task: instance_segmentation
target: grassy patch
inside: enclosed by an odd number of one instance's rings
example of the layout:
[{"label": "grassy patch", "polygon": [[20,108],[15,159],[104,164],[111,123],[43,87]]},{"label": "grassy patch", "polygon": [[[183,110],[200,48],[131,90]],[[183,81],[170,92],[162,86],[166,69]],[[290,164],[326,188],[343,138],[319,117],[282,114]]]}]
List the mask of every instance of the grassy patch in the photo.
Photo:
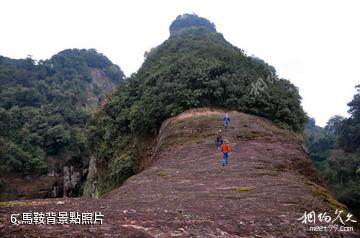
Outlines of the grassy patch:
[{"label": "grassy patch", "polygon": [[234,191],[239,193],[244,192],[248,192],[256,190],[256,188],[254,187],[236,187],[235,186]]},{"label": "grassy patch", "polygon": [[188,144],[197,144],[202,143],[205,141],[203,137],[200,135],[196,135],[192,136],[181,134],[173,134],[173,135],[166,137],[166,140],[164,144],[162,144],[161,149],[166,149],[175,146],[183,145]]},{"label": "grassy patch", "polygon": [[342,210],[345,212],[349,211],[348,210],[346,206],[338,201],[333,194],[328,191],[328,190],[321,186],[308,180],[305,183],[311,186],[314,194],[317,197],[323,201],[333,209],[336,210]]},{"label": "grassy patch", "polygon": [[165,171],[162,171],[157,174],[162,177],[167,177],[171,175],[170,173]]},{"label": "grassy patch", "polygon": [[168,134],[165,139],[164,143],[161,147],[162,149],[171,147],[177,145],[192,144],[196,144],[203,143],[208,138],[213,137],[215,141],[216,133],[216,129],[212,126],[217,124],[221,125],[221,121],[218,123],[220,117],[212,115],[204,115],[202,116],[197,116],[186,118],[179,120],[173,122],[167,129]]},{"label": "grassy patch", "polygon": [[0,207],[6,207],[21,206],[29,206],[33,204],[30,202],[0,202]]}]

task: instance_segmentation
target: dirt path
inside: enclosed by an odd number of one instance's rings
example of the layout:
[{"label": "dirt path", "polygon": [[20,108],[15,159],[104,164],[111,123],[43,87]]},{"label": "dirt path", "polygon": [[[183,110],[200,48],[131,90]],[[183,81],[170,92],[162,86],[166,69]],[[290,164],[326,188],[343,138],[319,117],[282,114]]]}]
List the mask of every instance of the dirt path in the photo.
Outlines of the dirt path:
[{"label": "dirt path", "polygon": [[[11,207],[7,206],[0,207],[0,237],[24,236],[61,237],[342,237],[355,237],[356,233],[344,232],[309,232],[310,224],[303,224],[298,220],[304,213],[313,211],[334,213],[334,208],[342,208],[327,191],[314,183],[322,185],[319,177],[307,160],[299,137],[280,129],[271,123],[259,118],[235,112],[228,113],[232,119],[231,126],[225,133],[225,138],[229,139],[234,150],[230,156],[230,165],[226,167],[221,166],[221,154],[215,147],[215,136],[217,129],[222,127],[222,111],[202,111],[197,113],[184,114],[168,122],[166,129],[163,128],[157,157],[152,167],[127,180],[124,185],[108,194],[103,199],[97,199],[42,200],[37,204],[25,204]],[[35,211],[102,212],[104,219],[102,225],[10,225],[10,214]]]}]

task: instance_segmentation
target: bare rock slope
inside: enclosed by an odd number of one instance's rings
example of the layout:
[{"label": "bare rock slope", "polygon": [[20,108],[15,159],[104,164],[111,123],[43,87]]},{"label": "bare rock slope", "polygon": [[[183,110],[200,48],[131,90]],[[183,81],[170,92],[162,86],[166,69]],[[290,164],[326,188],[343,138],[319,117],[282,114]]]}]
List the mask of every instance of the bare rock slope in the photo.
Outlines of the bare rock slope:
[{"label": "bare rock slope", "polygon": [[[26,203],[0,207],[0,233],[2,237],[22,235],[52,237],[233,237],[354,237],[358,235],[356,227],[354,232],[314,232],[309,230],[310,224],[304,224],[298,219],[306,212],[327,212],[332,215],[338,209],[346,211],[346,207],[337,201],[332,194],[328,191],[308,159],[300,136],[282,129],[267,120],[241,113],[210,109],[199,109],[185,112],[164,122],[158,136],[152,164],[143,171],[127,180],[122,186],[114,190],[101,199],[90,199],[46,200],[30,201]],[[103,225],[10,225],[10,213],[35,212],[35,211],[100,212],[104,215]],[[221,163],[221,153],[215,147],[215,135],[218,129],[222,129],[222,117],[226,112],[232,119],[230,128],[224,132],[224,137],[230,140],[233,150],[230,156],[230,166],[223,167]]]}]

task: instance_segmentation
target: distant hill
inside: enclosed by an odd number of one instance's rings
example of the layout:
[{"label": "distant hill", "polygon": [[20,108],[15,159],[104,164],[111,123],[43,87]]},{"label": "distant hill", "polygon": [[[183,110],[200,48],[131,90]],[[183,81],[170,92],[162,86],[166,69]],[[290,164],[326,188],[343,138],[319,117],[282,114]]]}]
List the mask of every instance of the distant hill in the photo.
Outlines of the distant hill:
[{"label": "distant hill", "polygon": [[[14,193],[9,191],[17,189],[15,184],[9,185],[13,179],[8,176],[31,176],[49,174],[63,176],[63,165],[78,164],[74,167],[86,167],[88,162],[84,140],[83,129],[91,113],[105,96],[114,90],[124,79],[124,75],[120,68],[112,63],[108,58],[92,49],[88,50],[70,49],[59,52],[50,59],[43,61],[35,61],[31,58],[23,59],[12,59],[0,56],[0,171],[4,193],[0,197],[6,198],[29,195],[29,191],[23,193],[18,191]],[[29,182],[35,182],[39,179],[19,180],[21,186],[26,187]],[[53,179],[51,183],[56,183],[57,179]],[[55,185],[59,188],[63,185]],[[43,188],[42,184],[39,189]]]}]

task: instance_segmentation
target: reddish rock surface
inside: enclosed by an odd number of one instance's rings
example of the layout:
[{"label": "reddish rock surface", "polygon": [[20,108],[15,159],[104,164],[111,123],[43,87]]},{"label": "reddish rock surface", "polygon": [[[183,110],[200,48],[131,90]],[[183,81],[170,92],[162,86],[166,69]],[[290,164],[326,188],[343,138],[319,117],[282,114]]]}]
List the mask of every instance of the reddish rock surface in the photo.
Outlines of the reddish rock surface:
[{"label": "reddish rock surface", "polygon": [[[310,231],[310,227],[322,224],[304,224],[298,219],[306,212],[325,212],[335,219],[335,209],[346,209],[328,191],[306,156],[300,136],[281,129],[272,123],[260,118],[236,112],[227,112],[232,119],[230,128],[222,136],[229,139],[233,149],[228,166],[223,167],[221,163],[222,154],[215,147],[215,136],[218,129],[222,128],[223,111],[202,109],[184,113],[165,122],[159,135],[156,155],[151,166],[128,180],[121,186],[100,199],[63,199],[33,200],[19,204],[7,203],[0,206],[0,237],[359,237],[358,228],[351,222],[346,223],[346,227],[354,227],[354,232]],[[10,214],[29,212],[64,212],[101,212],[104,216],[102,225],[76,225],[72,224],[56,225],[11,225]],[[323,223],[325,227],[332,223]],[[342,217],[346,218],[347,210]]]}]

